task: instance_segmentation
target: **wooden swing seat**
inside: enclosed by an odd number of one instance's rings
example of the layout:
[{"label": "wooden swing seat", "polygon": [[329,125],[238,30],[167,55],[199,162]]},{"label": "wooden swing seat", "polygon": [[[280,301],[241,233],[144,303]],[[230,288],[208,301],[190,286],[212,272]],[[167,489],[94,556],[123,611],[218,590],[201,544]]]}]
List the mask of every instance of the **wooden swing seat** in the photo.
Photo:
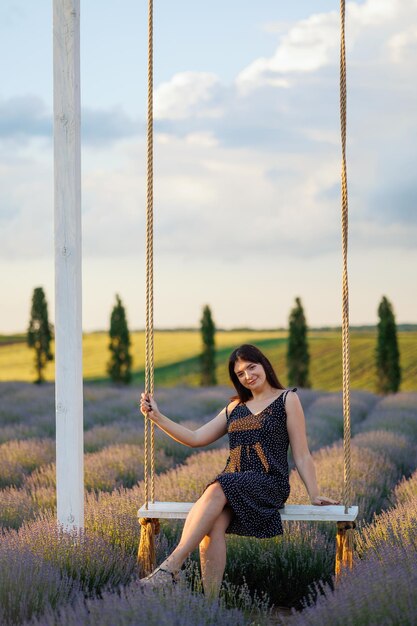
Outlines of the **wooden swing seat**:
[{"label": "wooden swing seat", "polygon": [[[358,512],[358,506],[350,506],[346,514],[344,505],[329,505],[325,506],[309,505],[295,505],[289,504],[280,510],[282,520],[319,521],[353,521],[357,518]],[[156,502],[152,503],[148,502],[148,509],[143,506],[138,510],[138,518],[167,519],[185,519],[194,503],[186,502]]]}]

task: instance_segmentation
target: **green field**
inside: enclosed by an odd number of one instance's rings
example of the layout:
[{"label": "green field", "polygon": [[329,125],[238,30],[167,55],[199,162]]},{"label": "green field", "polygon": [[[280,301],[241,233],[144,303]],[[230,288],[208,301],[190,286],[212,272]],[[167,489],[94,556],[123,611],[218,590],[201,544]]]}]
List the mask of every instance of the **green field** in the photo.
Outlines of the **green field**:
[{"label": "green field", "polygon": [[[201,340],[199,331],[155,331],[155,365],[157,369],[171,367],[177,364],[187,363],[191,359],[198,359],[198,355],[201,349]],[[23,343],[13,343],[0,344],[0,381],[18,380],[23,381],[33,381],[35,374],[33,364],[33,352]],[[94,380],[106,378],[106,364],[109,358],[108,343],[108,334],[99,332],[83,335],[83,371],[85,380]],[[245,342],[257,342],[265,338],[276,340],[286,336],[285,332],[230,331],[217,333],[216,342],[219,349],[227,348],[227,354],[235,346]],[[133,369],[139,377],[144,367],[144,351],[145,347],[144,332],[135,332],[131,334],[132,343]],[[54,378],[54,363],[50,361],[45,372],[45,378],[51,382]],[[51,350],[54,351],[54,343]]]},{"label": "green field", "polygon": [[[155,335],[155,354],[156,384],[170,386],[180,384],[199,385],[199,354],[201,347],[200,333],[196,331],[157,331]],[[283,331],[229,331],[216,333],[217,355],[217,375],[219,384],[228,384],[227,363],[228,356],[233,348],[244,342],[254,343],[264,350],[276,368],[278,376],[283,384],[287,385],[286,359],[287,333]],[[309,344],[311,359],[311,380],[313,388],[336,392],[341,389],[342,368],[341,363],[341,332],[331,331],[309,331]],[[374,354],[376,342],[376,331],[352,330],[350,337],[351,359],[351,388],[375,391],[375,377]],[[0,381],[34,381],[33,354],[24,343],[6,343],[0,346]],[[108,337],[106,333],[91,333],[83,336],[84,379],[92,381],[105,381],[108,356]],[[417,331],[399,331],[398,336],[401,356],[402,378],[401,390],[406,391],[417,390]],[[134,376],[135,383],[140,384],[143,377],[144,359],[144,332],[134,332],[132,336],[132,345]],[[46,380],[54,380],[54,363],[50,362],[45,373]]]}]

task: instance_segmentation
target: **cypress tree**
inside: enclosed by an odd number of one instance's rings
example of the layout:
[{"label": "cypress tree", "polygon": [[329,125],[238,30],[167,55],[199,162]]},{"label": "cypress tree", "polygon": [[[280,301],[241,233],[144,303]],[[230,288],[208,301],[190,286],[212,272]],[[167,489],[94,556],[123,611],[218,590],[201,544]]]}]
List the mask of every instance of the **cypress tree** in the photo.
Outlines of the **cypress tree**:
[{"label": "cypress tree", "polygon": [[125,309],[119,296],[120,295],[116,295],[116,303],[111,314],[110,329],[109,333],[110,337],[109,349],[111,354],[107,367],[107,371],[111,378],[115,382],[128,384],[132,377],[131,372],[132,358],[129,350],[131,343],[126,317]]},{"label": "cypress tree", "polygon": [[210,307],[206,305],[203,310],[201,321],[201,332],[203,347],[203,351],[201,355],[201,386],[211,386],[217,384],[216,376],[215,351],[215,325],[211,313]]},{"label": "cypress tree", "polygon": [[290,312],[289,325],[289,334],[287,352],[287,359],[288,381],[289,386],[296,386],[304,388],[308,388],[311,386],[309,378],[309,365],[310,359],[307,340],[307,324],[300,298],[296,297],[295,306]]},{"label": "cypress tree", "polygon": [[53,360],[53,355],[51,351],[50,345],[53,335],[52,327],[49,322],[48,317],[48,308],[45,294],[42,287],[36,287],[33,292],[30,319],[27,335],[27,345],[35,350],[35,367],[37,375],[36,383],[39,384],[44,381],[43,371],[49,361]]},{"label": "cypress tree", "polygon": [[377,336],[376,359],[377,381],[377,390],[382,393],[397,392],[400,387],[401,378],[400,357],[398,345],[395,317],[392,305],[384,295],[378,307],[379,322],[377,328],[378,332]]}]

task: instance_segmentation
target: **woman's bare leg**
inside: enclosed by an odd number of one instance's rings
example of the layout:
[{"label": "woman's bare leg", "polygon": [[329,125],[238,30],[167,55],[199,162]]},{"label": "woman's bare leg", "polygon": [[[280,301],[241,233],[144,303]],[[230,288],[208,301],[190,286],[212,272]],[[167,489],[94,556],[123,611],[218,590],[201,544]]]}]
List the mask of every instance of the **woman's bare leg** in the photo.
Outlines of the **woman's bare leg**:
[{"label": "woman's bare leg", "polygon": [[216,482],[209,486],[193,507],[187,517],[179,544],[171,554],[160,566],[173,572],[179,570],[188,555],[197,547],[204,537],[208,534],[227,503],[227,500],[219,483]]},{"label": "woman's bare leg", "polygon": [[223,577],[226,561],[226,547],[225,532],[231,521],[233,514],[232,509],[227,505],[222,512],[217,518],[208,534],[203,538],[199,545],[201,569],[204,592],[207,597],[218,597]]}]

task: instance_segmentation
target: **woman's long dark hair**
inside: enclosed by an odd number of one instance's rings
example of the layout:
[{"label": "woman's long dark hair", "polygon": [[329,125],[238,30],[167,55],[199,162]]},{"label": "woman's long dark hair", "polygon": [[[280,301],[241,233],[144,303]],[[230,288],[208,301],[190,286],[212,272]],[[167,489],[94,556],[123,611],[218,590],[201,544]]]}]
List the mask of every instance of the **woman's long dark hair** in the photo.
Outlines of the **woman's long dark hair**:
[{"label": "woman's long dark hair", "polygon": [[286,388],[280,383],[271,363],[268,359],[256,346],[249,344],[243,344],[232,352],[229,358],[229,372],[230,378],[237,392],[237,396],[231,399],[239,399],[242,403],[250,400],[253,396],[252,392],[241,384],[234,370],[236,361],[241,360],[253,363],[258,363],[262,365],[265,371],[267,381],[273,388],[280,389]]}]

